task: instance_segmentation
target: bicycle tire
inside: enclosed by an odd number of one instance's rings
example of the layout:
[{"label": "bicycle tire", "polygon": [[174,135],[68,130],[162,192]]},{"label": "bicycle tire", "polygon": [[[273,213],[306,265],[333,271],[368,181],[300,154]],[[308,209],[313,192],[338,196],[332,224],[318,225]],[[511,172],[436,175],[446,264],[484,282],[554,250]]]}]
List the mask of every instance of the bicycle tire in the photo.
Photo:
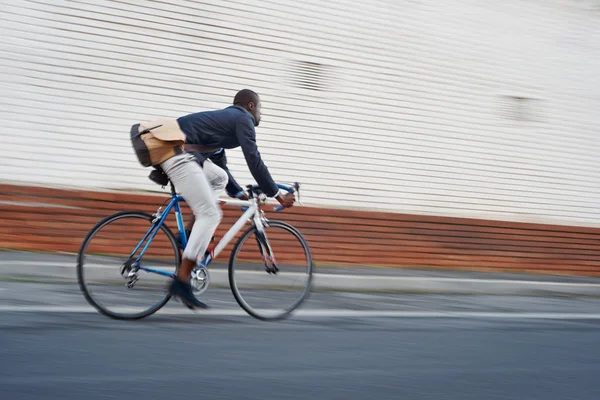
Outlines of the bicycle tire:
[{"label": "bicycle tire", "polygon": [[288,223],[281,221],[270,220],[268,223],[269,227],[279,227],[285,229],[297,238],[302,245],[307,258],[308,276],[306,283],[301,296],[291,307],[276,315],[268,317],[257,312],[244,300],[235,281],[235,260],[242,246],[246,240],[257,228],[253,226],[246,230],[239,238],[233,248],[230,257],[228,271],[229,284],[233,295],[238,305],[254,318],[264,321],[272,321],[281,320],[286,318],[306,301],[310,294],[312,287],[312,282],[314,266],[314,262],[309,244],[300,231]]},{"label": "bicycle tire", "polygon": [[[98,231],[112,222],[128,217],[143,218],[151,222],[155,218],[148,213],[136,211],[121,211],[106,217],[99,221],[87,234],[80,248],[77,259],[77,276],[80,289],[88,303],[91,305],[103,315],[118,320],[134,320],[141,319],[153,314],[166,305],[172,296],[167,292],[163,298],[154,305],[142,312],[136,314],[128,315],[113,312],[105,308],[93,298],[84,281],[83,262],[85,251],[89,245],[94,236]],[[170,228],[163,223],[160,228],[167,236],[172,245],[176,255],[176,272],[181,264],[181,253],[174,235]]]}]

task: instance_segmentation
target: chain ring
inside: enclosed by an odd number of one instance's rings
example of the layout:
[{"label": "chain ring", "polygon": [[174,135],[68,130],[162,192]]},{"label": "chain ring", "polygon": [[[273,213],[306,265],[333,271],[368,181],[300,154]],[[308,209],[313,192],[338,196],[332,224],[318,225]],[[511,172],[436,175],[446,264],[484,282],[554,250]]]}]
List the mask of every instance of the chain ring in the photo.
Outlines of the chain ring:
[{"label": "chain ring", "polygon": [[207,268],[198,268],[194,270],[193,269],[191,278],[190,283],[192,287],[192,291],[195,296],[198,296],[204,293],[207,289],[209,285],[210,277],[209,273]]}]

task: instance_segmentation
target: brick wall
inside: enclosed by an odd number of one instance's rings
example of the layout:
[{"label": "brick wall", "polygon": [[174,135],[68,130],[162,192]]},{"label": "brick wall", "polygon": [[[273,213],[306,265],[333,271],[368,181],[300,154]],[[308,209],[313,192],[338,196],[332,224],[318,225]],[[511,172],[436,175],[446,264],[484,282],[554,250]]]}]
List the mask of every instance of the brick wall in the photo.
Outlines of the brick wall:
[{"label": "brick wall", "polygon": [[[357,211],[323,209],[298,206],[280,213],[268,213],[269,218],[283,220],[299,228],[309,241],[317,265],[371,265],[397,267],[436,268],[578,274],[585,275],[600,275],[600,229],[523,223]],[[57,252],[77,252],[86,234],[101,218],[118,211],[134,209],[152,213],[169,197],[165,195],[153,195],[107,192],[81,191],[10,185],[0,185],[0,248]],[[223,222],[217,232],[217,237],[222,236],[240,214],[239,208],[225,207]],[[122,242],[122,238],[117,237],[106,246],[116,246]],[[175,230],[174,214],[169,221],[169,226]],[[231,243],[221,257],[226,261]],[[184,215],[190,215],[189,208],[183,207]]]}]

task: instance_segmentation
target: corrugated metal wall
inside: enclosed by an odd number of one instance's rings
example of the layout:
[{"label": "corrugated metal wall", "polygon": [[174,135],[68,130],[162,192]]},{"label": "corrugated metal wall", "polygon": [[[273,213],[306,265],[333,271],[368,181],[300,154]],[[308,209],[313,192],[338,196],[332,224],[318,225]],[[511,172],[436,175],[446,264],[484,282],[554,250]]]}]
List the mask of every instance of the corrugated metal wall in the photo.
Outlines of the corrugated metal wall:
[{"label": "corrugated metal wall", "polygon": [[[257,90],[263,98],[263,120],[258,130],[260,151],[277,180],[304,182],[303,202],[315,206],[354,207],[410,213],[600,226],[600,168],[597,161],[600,100],[600,12],[594,2],[515,0],[501,2],[459,1],[303,1],[275,0],[251,2],[227,1],[0,0],[0,119],[3,125],[0,152],[0,180],[36,184],[77,186],[102,189],[157,190],[136,160],[127,137],[129,126],[137,121],[227,106],[237,90],[247,87]],[[242,183],[252,180],[239,150],[230,151],[231,168]]]}]

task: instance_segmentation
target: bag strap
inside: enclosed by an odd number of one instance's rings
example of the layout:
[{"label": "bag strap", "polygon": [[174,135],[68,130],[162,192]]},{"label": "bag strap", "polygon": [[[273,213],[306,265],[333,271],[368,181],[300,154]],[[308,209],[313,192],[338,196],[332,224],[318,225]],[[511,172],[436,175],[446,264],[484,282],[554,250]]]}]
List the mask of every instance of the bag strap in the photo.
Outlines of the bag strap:
[{"label": "bag strap", "polygon": [[202,145],[194,144],[185,144],[184,146],[186,151],[196,152],[203,153],[211,153],[216,151],[220,148],[214,148]]},{"label": "bag strap", "polygon": [[152,130],[162,126],[162,124],[149,128],[145,129],[132,136],[132,138],[134,138],[138,136],[142,135],[151,131]]}]

